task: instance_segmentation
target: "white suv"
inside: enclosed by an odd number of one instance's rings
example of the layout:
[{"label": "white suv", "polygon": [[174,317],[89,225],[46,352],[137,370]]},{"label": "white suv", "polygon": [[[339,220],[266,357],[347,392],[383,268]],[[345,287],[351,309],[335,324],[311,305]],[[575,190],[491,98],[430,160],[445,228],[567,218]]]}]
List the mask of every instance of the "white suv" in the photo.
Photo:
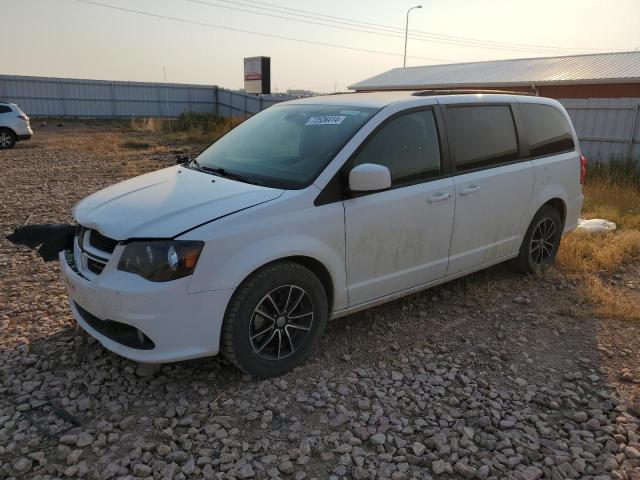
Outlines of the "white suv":
[{"label": "white suv", "polygon": [[31,138],[33,134],[28,116],[15,104],[0,101],[0,149],[6,149],[13,148],[17,141],[27,140]]},{"label": "white suv", "polygon": [[81,201],[72,211],[79,227],[72,251],[61,252],[60,259],[72,311],[79,324],[111,351],[140,362],[167,362],[222,353],[242,370],[258,376],[278,375],[302,362],[316,346],[328,320],[376,305],[508,260],[523,272],[540,272],[554,260],[562,234],[576,226],[582,203],[584,164],[569,117],[559,102],[545,98],[491,94],[432,94],[428,92],[375,92],[314,97],[278,104],[248,119],[189,163],[160,170],[106,188]]}]

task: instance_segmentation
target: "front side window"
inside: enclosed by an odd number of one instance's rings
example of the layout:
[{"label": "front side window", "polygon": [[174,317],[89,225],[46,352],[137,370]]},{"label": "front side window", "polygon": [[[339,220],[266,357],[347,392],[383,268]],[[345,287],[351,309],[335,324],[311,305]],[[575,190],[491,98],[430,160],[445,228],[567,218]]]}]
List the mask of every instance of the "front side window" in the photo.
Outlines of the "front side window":
[{"label": "front side window", "polygon": [[0,113],[7,113],[12,112],[12,109],[9,107],[4,105],[0,105]]},{"label": "front side window", "polygon": [[346,143],[376,112],[376,108],[334,105],[293,104],[273,106],[253,116],[232,130],[195,158],[202,169],[222,169],[237,178],[243,178],[251,182],[275,188],[297,189],[306,187],[316,178]]},{"label": "front side window", "polygon": [[530,152],[530,156],[542,156],[555,154],[574,150],[575,147],[570,127],[566,119],[560,110],[548,105],[529,103],[519,103],[527,128]]},{"label": "front side window", "polygon": [[461,172],[481,168],[486,168],[510,162],[518,159],[518,142],[513,117],[510,107],[506,105],[483,105],[479,106],[453,106],[447,108],[447,131],[450,137],[455,157],[456,171]]},{"label": "front side window", "polygon": [[405,114],[390,120],[371,137],[353,159],[352,167],[365,163],[371,163],[386,166],[390,171],[392,179],[392,186],[410,183],[439,176],[441,172],[440,152],[436,124],[432,110],[425,110]]}]

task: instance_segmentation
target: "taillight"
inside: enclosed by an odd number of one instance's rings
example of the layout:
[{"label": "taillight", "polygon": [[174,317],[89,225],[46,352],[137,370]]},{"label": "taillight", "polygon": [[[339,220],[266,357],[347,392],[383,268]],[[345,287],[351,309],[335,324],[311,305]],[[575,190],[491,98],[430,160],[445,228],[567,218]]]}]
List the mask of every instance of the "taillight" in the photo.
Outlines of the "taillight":
[{"label": "taillight", "polygon": [[27,121],[30,119],[25,115],[18,115],[18,119],[19,118],[25,121]]},{"label": "taillight", "polygon": [[584,184],[584,182],[586,174],[586,165],[587,161],[585,156],[581,154],[580,159],[580,184]]}]

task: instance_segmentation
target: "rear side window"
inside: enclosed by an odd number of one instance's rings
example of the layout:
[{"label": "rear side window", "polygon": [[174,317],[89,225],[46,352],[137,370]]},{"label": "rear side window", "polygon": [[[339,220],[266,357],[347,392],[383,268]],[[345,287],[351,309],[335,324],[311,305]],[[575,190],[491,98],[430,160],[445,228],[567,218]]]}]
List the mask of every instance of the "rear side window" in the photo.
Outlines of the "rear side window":
[{"label": "rear side window", "polygon": [[562,112],[552,106],[539,104],[527,103],[519,103],[527,128],[530,152],[530,156],[544,156],[574,150],[575,147],[570,127]]},{"label": "rear side window", "polygon": [[405,114],[392,119],[385,124],[366,142],[364,146],[356,155],[353,161],[353,166],[365,163],[372,163],[386,166],[390,171],[392,179],[392,186],[414,183],[441,175],[440,150],[436,125],[433,112],[429,109]]},{"label": "rear side window", "polygon": [[9,107],[5,105],[0,105],[0,113],[7,113],[12,112],[12,109]]},{"label": "rear side window", "polygon": [[457,107],[453,106],[447,108],[447,131],[451,140],[455,158],[457,172],[482,168],[486,168],[510,162],[518,159],[518,142],[513,117],[510,107],[506,105],[484,105],[480,106],[465,106]]}]

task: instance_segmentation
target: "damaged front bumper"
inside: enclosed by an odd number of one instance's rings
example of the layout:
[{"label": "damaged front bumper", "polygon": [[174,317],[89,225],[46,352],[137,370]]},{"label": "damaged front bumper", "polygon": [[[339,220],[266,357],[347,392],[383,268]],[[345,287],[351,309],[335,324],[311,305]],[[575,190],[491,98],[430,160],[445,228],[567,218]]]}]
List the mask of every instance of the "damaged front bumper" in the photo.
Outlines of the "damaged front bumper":
[{"label": "damaged front bumper", "polygon": [[168,282],[150,282],[136,275],[117,270],[110,261],[100,274],[90,279],[85,277],[75,264],[73,252],[63,250],[59,256],[63,279],[67,290],[71,310],[78,324],[106,348],[128,359],[146,363],[164,363],[218,354],[221,326],[225,310],[233,290],[209,291],[191,294],[186,291],[191,277]]}]

